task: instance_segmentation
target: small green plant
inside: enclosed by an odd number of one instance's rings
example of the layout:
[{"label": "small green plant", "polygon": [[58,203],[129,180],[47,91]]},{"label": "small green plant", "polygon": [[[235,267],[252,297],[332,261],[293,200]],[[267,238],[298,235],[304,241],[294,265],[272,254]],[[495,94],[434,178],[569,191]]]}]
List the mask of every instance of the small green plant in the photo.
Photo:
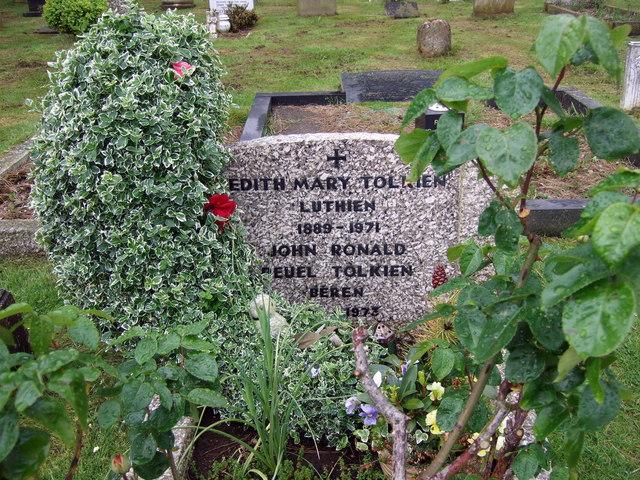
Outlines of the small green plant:
[{"label": "small green plant", "polygon": [[229,17],[232,32],[236,32],[247,29],[253,28],[257,23],[259,18],[255,10],[248,10],[245,5],[239,5],[230,5],[226,12]]},{"label": "small green plant", "polygon": [[43,15],[48,25],[52,28],[64,33],[70,33],[76,35],[84,33],[107,9],[107,0],[47,0],[44,6]]},{"label": "small green plant", "polygon": [[[50,438],[52,434],[73,451],[73,456],[65,479],[71,480],[76,471],[83,446],[83,436],[89,427],[89,403],[87,395],[87,387],[97,382],[105,368],[110,368],[101,358],[99,349],[100,335],[91,317],[96,316],[107,318],[102,312],[82,310],[68,306],[42,314],[37,313],[27,303],[12,304],[0,312],[0,320],[16,315],[22,315],[22,321],[13,325],[12,330],[22,325],[28,330],[31,353],[10,353],[7,346],[12,346],[11,332],[2,326],[0,346],[0,478],[16,480],[36,478],[40,468],[48,456],[50,448]],[[68,339],[68,346],[61,347],[53,340],[63,335]]]},{"label": "small green plant", "polygon": [[[555,82],[548,88],[534,66],[518,70],[508,66],[507,58],[491,57],[453,67],[442,74],[434,86],[419,93],[408,108],[404,120],[405,127],[437,101],[451,108],[441,117],[435,131],[416,130],[400,135],[395,149],[411,169],[411,178],[418,179],[429,165],[438,176],[472,164],[495,197],[479,217],[478,235],[486,239],[482,244],[473,239],[448,249],[448,259],[458,262],[461,274],[433,291],[432,296],[458,290],[458,296],[436,306],[433,315],[451,318],[459,341],[478,372],[465,399],[458,400],[447,437],[418,479],[443,480],[462,472],[482,473],[484,477],[503,478],[509,470],[521,480],[531,480],[543,469],[553,468],[557,478],[573,478],[588,433],[602,429],[617,416],[625,391],[610,367],[615,360],[615,353],[629,333],[640,309],[640,170],[622,168],[589,190],[591,197],[580,218],[564,235],[575,240],[570,248],[542,249],[544,239],[530,230],[527,204],[536,163],[547,162],[560,177],[576,169],[580,152],[578,135],[584,135],[593,155],[606,160],[621,159],[640,151],[640,134],[634,120],[618,109],[600,106],[581,116],[563,110],[555,94],[569,68],[589,62],[599,65],[618,81],[623,71],[616,50],[629,34],[628,25],[610,30],[604,22],[588,16],[555,15],[546,19],[532,48],[539,63]],[[363,345],[368,333],[360,327],[354,333],[357,370],[369,395],[393,426],[394,479],[404,479],[407,441],[407,418],[373,384]],[[504,377],[494,399],[496,407],[472,444],[461,452],[459,440],[488,391],[486,387],[504,350],[506,354]],[[463,115],[470,101],[492,101],[514,121],[502,131],[485,124],[465,125]],[[554,430],[566,433],[566,463],[557,462],[551,447],[543,442]],[[520,431],[530,409],[536,411],[535,444],[520,446]],[[512,412],[501,451],[495,449],[503,421]],[[549,132],[542,132],[544,116],[550,110],[558,116]],[[487,87],[472,80],[484,71],[492,74],[492,85]],[[495,452],[482,462],[474,461],[487,447]],[[490,266],[495,273],[489,277],[475,274]],[[533,113],[534,124],[522,118]]]},{"label": "small green plant", "polygon": [[[199,322],[188,325],[178,325],[162,332],[135,327],[110,344],[113,348],[125,344],[129,346],[132,339],[137,339],[136,347],[123,349],[124,361],[106,371],[115,379],[102,393],[110,399],[101,404],[97,412],[97,422],[102,429],[114,428],[122,420],[127,431],[130,444],[128,459],[124,473],[132,466],[135,473],[146,479],[154,479],[170,468],[174,479],[178,480],[178,465],[173,456],[174,438],[172,430],[186,414],[198,419],[198,407],[219,409],[227,405],[225,398],[220,394],[218,365],[214,353],[218,346],[197,337],[208,327],[208,319]],[[150,411],[150,404],[156,394],[159,401],[158,407]]]}]

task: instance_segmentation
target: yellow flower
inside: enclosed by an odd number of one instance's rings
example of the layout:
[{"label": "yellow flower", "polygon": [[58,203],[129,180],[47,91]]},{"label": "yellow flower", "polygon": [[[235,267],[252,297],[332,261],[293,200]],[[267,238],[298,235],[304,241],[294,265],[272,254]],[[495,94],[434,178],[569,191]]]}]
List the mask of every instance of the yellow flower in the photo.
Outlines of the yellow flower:
[{"label": "yellow flower", "polygon": [[437,409],[435,409],[428,413],[426,417],[426,425],[430,427],[430,430],[431,434],[436,435],[440,435],[444,433],[436,423]]},{"label": "yellow flower", "polygon": [[[480,433],[476,432],[472,434],[472,436],[467,439],[468,444],[473,444],[477,439],[479,436],[479,434]],[[480,448],[477,452],[477,456],[481,457],[485,457],[487,455],[488,451],[489,450],[485,449]]]},{"label": "yellow flower", "polygon": [[437,401],[441,400],[445,391],[444,387],[442,386],[440,382],[434,382],[431,384],[426,386],[427,390],[431,391],[429,398],[433,401]]}]

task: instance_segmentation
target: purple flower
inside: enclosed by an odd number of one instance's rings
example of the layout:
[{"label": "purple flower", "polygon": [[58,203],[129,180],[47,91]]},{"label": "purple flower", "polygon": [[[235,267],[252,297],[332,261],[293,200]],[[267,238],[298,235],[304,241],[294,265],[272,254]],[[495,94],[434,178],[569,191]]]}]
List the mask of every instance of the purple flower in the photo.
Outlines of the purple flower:
[{"label": "purple flower", "polygon": [[364,404],[360,407],[362,411],[359,415],[364,419],[364,426],[372,426],[377,423],[378,411],[373,405]]},{"label": "purple flower", "polygon": [[354,414],[356,409],[360,404],[361,403],[359,399],[355,396],[350,396],[345,402],[345,408],[346,412],[349,416]]},{"label": "purple flower", "polygon": [[402,364],[401,369],[402,376],[406,375],[408,368],[410,364],[410,361],[405,362],[407,363]]}]

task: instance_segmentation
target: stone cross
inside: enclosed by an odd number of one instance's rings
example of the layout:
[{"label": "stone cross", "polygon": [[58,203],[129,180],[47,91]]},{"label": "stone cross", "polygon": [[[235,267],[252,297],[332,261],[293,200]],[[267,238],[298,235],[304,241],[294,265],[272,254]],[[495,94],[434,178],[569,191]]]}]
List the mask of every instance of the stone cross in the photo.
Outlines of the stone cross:
[{"label": "stone cross", "polygon": [[640,41],[629,41],[628,47],[623,84],[623,91],[620,104],[622,109],[629,110],[640,106]]},{"label": "stone cross", "polygon": [[340,167],[340,161],[346,161],[346,156],[340,156],[339,153],[339,149],[334,149],[334,155],[332,156],[327,155],[327,160],[330,161],[334,162],[334,167],[337,169],[341,168]]}]

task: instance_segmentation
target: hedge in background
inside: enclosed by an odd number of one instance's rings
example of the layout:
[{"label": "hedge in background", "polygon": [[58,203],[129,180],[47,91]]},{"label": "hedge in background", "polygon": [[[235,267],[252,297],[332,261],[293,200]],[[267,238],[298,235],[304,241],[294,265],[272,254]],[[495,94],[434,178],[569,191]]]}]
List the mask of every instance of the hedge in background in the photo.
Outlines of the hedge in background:
[{"label": "hedge in background", "polygon": [[107,7],[107,0],[47,0],[44,7],[43,14],[46,21],[49,26],[61,32],[78,35],[85,32],[91,24],[95,23],[102,13],[106,11]]},{"label": "hedge in background", "polygon": [[245,244],[234,217],[228,227],[220,230],[213,215],[206,215],[202,209],[208,194],[225,191],[226,183],[221,173],[229,158],[221,142],[230,100],[220,84],[222,69],[205,28],[192,18],[171,13],[155,17],[134,6],[124,15],[106,13],[69,52],[59,52],[50,75],[50,89],[42,102],[42,125],[34,147],[34,205],[42,225],[37,238],[48,250],[64,297],[74,304],[111,311],[127,328],[135,324],[165,325],[170,323],[195,321],[202,316],[200,293],[209,292],[217,309],[230,311],[233,298],[252,286],[249,270],[253,254]]}]

